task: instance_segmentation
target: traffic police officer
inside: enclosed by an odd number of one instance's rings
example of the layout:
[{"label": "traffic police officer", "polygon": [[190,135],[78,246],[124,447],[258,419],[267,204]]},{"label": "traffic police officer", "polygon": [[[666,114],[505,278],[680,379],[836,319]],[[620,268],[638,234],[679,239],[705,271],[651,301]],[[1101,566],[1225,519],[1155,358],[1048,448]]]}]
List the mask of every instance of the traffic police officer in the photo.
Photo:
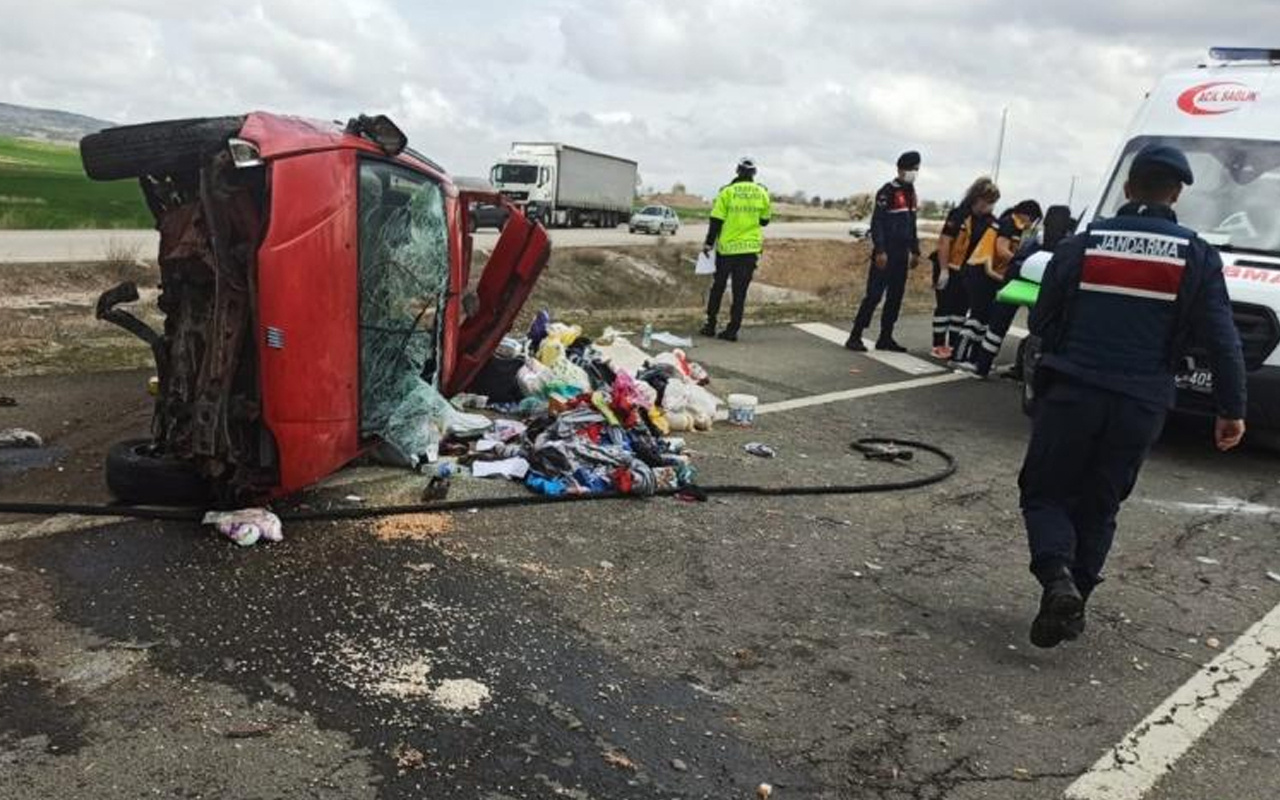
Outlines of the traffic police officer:
[{"label": "traffic police officer", "polygon": [[1226,452],[1243,439],[1246,404],[1244,362],[1218,254],[1192,230],[1179,225],[1171,207],[1193,176],[1183,152],[1166,145],[1147,145],[1134,156],[1125,189],[1128,201],[1113,218],[1093,223],[1084,232],[1063,241],[1047,268],[1040,296],[1031,314],[1030,330],[1043,341],[1044,351],[1035,381],[1041,393],[1020,481],[1022,510],[1029,537],[1032,571],[1044,589],[1039,610],[1031,628],[1031,640],[1037,647],[1052,647],[1083,633],[1085,602],[1097,584],[1114,537],[1118,508],[1131,492],[1146,454],[1159,435],[1176,393],[1174,376],[1196,332],[1196,344],[1208,350],[1214,377],[1216,447]]},{"label": "traffic police officer", "polygon": [[768,225],[771,215],[771,202],[767,188],[753,181],[757,168],[752,158],[744,157],[739,161],[735,179],[719,191],[713,205],[703,251],[709,254],[714,246],[716,253],[716,269],[708,301],[707,321],[701,331],[704,336],[716,336],[717,320],[726,286],[732,278],[732,298],[729,324],[717,337],[723,341],[736,341],[742,323],[747,293],[763,247],[762,227]]},{"label": "traffic police officer", "polygon": [[904,296],[908,270],[916,265],[919,257],[919,245],[917,233],[917,198],[914,184],[922,159],[918,152],[908,151],[897,159],[898,176],[877,191],[870,230],[873,245],[872,262],[868,271],[867,287],[845,346],[851,350],[861,352],[867,350],[861,337],[883,297],[885,301],[876,350],[906,352],[894,339],[893,334]]}]

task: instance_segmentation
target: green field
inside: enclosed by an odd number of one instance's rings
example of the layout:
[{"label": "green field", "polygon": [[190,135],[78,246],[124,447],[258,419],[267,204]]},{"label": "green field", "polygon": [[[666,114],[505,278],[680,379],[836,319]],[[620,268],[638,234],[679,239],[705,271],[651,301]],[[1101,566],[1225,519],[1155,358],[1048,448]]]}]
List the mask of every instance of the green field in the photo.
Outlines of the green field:
[{"label": "green field", "polygon": [[78,151],[74,146],[0,137],[0,229],[151,228],[154,224],[136,181],[93,182],[84,174]]}]

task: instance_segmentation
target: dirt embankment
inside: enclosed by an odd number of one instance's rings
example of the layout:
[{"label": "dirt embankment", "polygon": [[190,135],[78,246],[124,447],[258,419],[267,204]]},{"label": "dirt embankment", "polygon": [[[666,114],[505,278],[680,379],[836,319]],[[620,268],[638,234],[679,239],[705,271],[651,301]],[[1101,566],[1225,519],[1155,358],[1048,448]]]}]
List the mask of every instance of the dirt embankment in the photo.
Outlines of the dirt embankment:
[{"label": "dirt embankment", "polygon": [[[151,354],[143,343],[117,328],[94,319],[94,305],[100,292],[128,279],[141,288],[142,300],[133,307],[134,313],[154,326],[162,323],[156,304],[158,276],[154,265],[124,260],[105,264],[0,265],[0,376],[70,373],[95,370],[149,367]],[[692,274],[698,245],[661,244],[604,248],[566,248],[553,251],[552,260],[516,325],[523,325],[538,309],[549,308],[558,319],[577,321],[593,333],[607,326],[634,326],[647,321],[687,332],[699,326],[711,278]],[[869,255],[867,243],[812,240],[769,241],[749,297],[748,324],[821,319],[848,320],[865,284]],[[927,268],[922,267],[912,274],[907,303],[910,310],[923,310],[932,304]]]}]

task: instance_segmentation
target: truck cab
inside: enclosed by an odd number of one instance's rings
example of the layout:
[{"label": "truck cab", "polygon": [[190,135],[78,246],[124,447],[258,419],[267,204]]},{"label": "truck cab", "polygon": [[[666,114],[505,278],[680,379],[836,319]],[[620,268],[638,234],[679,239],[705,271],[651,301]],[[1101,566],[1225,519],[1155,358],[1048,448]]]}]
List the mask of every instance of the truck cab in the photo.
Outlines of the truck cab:
[{"label": "truck cab", "polygon": [[556,196],[557,162],[554,146],[514,146],[506,158],[494,165],[491,171],[490,182],[499,192],[529,216],[551,225]]},{"label": "truck cab", "polygon": [[[1081,228],[1095,220],[1112,216],[1124,202],[1124,184],[1133,158],[1142,147],[1154,143],[1170,144],[1185,152],[1195,176],[1194,184],[1185,188],[1175,209],[1180,223],[1195,230],[1221,253],[1226,281],[1243,347],[1249,386],[1248,422],[1253,430],[1280,432],[1280,49],[1213,48],[1208,61],[1197,68],[1165,74],[1147,96],[1126,133],[1096,199],[1082,217]],[[1211,414],[1213,377],[1203,353],[1193,350],[1178,377],[1178,408],[1185,412]],[[1021,277],[1038,283],[1050,256],[1044,252],[1028,259]]]}]

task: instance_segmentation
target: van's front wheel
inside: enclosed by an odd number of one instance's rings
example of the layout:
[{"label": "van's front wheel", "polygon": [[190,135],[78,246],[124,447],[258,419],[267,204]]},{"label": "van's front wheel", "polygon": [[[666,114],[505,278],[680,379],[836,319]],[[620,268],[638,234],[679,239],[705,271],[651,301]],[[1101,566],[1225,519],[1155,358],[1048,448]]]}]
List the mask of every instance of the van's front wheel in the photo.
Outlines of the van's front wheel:
[{"label": "van's front wheel", "polygon": [[111,493],[120,502],[141,505],[181,506],[206,504],[211,496],[210,485],[189,462],[158,454],[149,439],[122,441],[112,446],[108,452],[105,467],[106,482]]}]

